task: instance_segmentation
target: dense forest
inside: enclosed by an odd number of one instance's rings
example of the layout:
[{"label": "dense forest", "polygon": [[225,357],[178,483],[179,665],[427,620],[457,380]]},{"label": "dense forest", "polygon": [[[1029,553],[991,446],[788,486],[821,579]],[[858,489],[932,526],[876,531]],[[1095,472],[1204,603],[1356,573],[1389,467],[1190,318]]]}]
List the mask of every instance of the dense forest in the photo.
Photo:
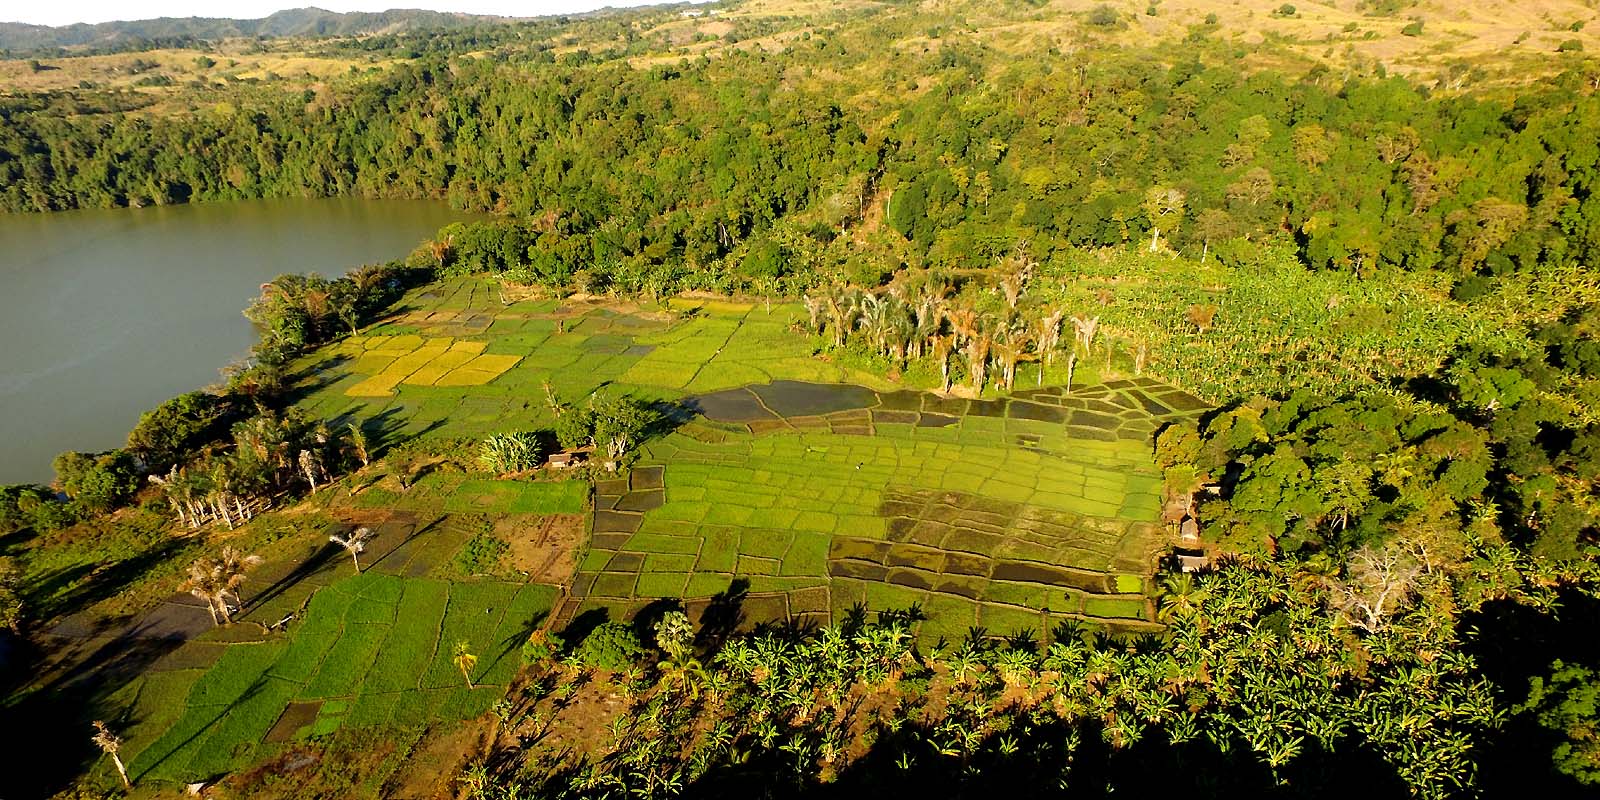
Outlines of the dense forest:
[{"label": "dense forest", "polygon": [[[61,455],[54,487],[0,487],[0,530],[81,546],[120,512],[188,530],[248,528],[254,516],[364,472],[390,449],[403,491],[441,449],[471,447],[500,474],[530,471],[539,436],[519,430],[472,441],[369,442],[367,429],[314,418],[295,405],[315,376],[304,359],[383,320],[407,291],[459,279],[537,295],[662,309],[681,292],[795,306],[786,335],[809,341],[813,356],[947,396],[1001,398],[1026,385],[1159,375],[1210,403],[1194,419],[1167,423],[1145,444],[1159,471],[1162,515],[1191,525],[1216,558],[1197,574],[1165,568],[1150,596],[1159,630],[1118,634],[1074,623],[1049,632],[973,631],[964,641],[918,642],[918,607],[747,636],[693,634],[673,611],[562,642],[542,630],[527,640],[522,676],[494,711],[494,736],[461,782],[471,797],[806,796],[825,791],[1026,792],[1078,797],[1176,788],[1314,797],[1355,790],[1387,796],[1581,796],[1600,782],[1593,615],[1600,592],[1600,281],[1592,267],[1600,253],[1600,100],[1593,65],[1571,61],[1508,92],[1361,70],[1252,68],[1215,14],[1186,30],[1182,48],[1087,46],[1016,54],[901,13],[832,11],[778,45],[679,54],[648,34],[669,12],[315,40],[320,55],[396,59],[291,93],[265,83],[189,88],[158,103],[125,92],[0,95],[0,209],[11,213],[296,196],[429,197],[495,216],[446,227],[406,258],[332,279],[290,273],[268,284],[248,310],[259,344],[219,387],[181,396],[146,414],[121,450]],[[559,443],[612,452],[608,472],[669,413],[597,393],[587,406],[563,402],[543,384]],[[555,720],[596,680],[625,701],[602,748],[578,755],[543,743]],[[15,631],[72,608],[25,572],[0,571],[2,622]],[[1103,4],[1072,18],[1090,36],[1127,29],[1129,15]],[[792,17],[731,22],[715,41],[770,36]],[[465,641],[455,663],[471,685]]]},{"label": "dense forest", "polygon": [[443,196],[466,208],[500,211],[520,220],[506,245],[520,262],[531,243],[545,269],[567,274],[583,263],[629,259],[704,267],[785,227],[825,239],[846,231],[885,198],[888,224],[911,241],[910,256],[929,265],[981,266],[1020,239],[1038,251],[1166,240],[1185,253],[1227,255],[1229,242],[1283,237],[1311,267],[1354,271],[1443,269],[1461,277],[1507,273],[1539,264],[1588,263],[1597,245],[1592,130],[1600,110],[1583,74],[1568,73],[1507,100],[1437,92],[1399,78],[1244,73],[1197,46],[1197,57],[1171,65],[1117,53],[1005,59],[961,41],[942,42],[925,55],[891,57],[871,89],[852,80],[802,79],[824,65],[850,75],[870,54],[821,32],[781,56],[744,52],[641,69],[579,51],[555,55],[546,50],[410,62],[369,80],[298,96],[245,95],[224,107],[171,116],[42,114],[13,99],[0,108],[0,205],[12,212],[295,195]]}]

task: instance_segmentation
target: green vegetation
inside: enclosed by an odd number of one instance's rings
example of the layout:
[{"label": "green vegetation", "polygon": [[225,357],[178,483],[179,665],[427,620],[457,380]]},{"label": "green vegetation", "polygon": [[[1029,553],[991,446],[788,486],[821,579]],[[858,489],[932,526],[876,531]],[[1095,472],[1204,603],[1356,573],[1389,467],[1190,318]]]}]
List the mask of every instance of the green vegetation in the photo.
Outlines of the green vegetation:
[{"label": "green vegetation", "polygon": [[629,625],[619,622],[608,622],[600,625],[583,638],[573,652],[573,658],[582,664],[605,670],[618,671],[627,669],[635,663],[644,652],[637,636]]},{"label": "green vegetation", "polygon": [[510,548],[502,539],[484,535],[479,535],[468,541],[456,555],[455,563],[462,572],[468,575],[477,575],[492,574],[498,571],[503,558]]},{"label": "green vegetation", "polygon": [[493,473],[503,474],[530,471],[540,465],[540,454],[537,436],[529,431],[516,433],[498,434],[485,439],[480,446],[479,461]]},{"label": "green vegetation", "polygon": [[[334,583],[315,594],[305,615],[282,639],[227,645],[217,661],[201,673],[179,677],[155,671],[129,688],[145,705],[157,691],[179,710],[154,741],[143,742],[141,728],[129,748],[129,771],[136,781],[151,779],[181,782],[199,779],[249,763],[276,743],[327,735],[345,725],[417,724],[435,718],[465,718],[485,712],[500,695],[520,664],[516,655],[529,631],[549,609],[554,593],[547,587],[489,583],[450,584],[426,579],[405,579],[369,572]],[[463,687],[451,648],[464,641],[479,658],[473,673],[474,688]],[[318,704],[321,711],[279,736],[268,736],[297,702]]]}]

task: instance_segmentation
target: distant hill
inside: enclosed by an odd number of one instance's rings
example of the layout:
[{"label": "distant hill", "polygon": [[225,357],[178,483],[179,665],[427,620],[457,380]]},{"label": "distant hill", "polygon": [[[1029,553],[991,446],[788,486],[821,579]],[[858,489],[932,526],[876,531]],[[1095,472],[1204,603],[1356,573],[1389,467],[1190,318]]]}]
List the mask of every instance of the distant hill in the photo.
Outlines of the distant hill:
[{"label": "distant hill", "polygon": [[334,36],[394,32],[413,29],[462,27],[506,21],[504,17],[399,9],[377,12],[340,13],[310,7],[281,11],[260,19],[244,20],[220,18],[163,18],[53,27],[0,21],[0,50],[23,52],[57,48],[124,49],[146,43],[165,43],[247,37]]}]

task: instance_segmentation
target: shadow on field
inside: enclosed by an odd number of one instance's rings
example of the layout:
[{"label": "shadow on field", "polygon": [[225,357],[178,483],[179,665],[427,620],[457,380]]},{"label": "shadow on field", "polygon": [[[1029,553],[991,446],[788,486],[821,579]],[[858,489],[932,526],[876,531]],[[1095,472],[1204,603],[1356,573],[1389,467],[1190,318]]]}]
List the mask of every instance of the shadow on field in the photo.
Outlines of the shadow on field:
[{"label": "shadow on field", "polygon": [[60,569],[42,576],[29,588],[28,595],[32,597],[49,598],[49,602],[29,615],[44,618],[73,609],[87,608],[119,593],[130,583],[156,566],[172,559],[186,544],[185,540],[173,536],[150,549],[130,558],[115,562],[108,566],[101,564],[84,564]]},{"label": "shadow on field", "polygon": [[727,589],[713,596],[702,613],[694,643],[695,648],[702,652],[715,652],[736,632],[744,621],[743,604],[749,593],[750,581],[745,578],[734,578]]},{"label": "shadow on field", "polygon": [[[4,783],[7,797],[49,797],[62,790],[102,756],[91,742],[93,720],[104,719],[116,730],[126,730],[130,724],[126,709],[120,716],[105,713],[106,700],[112,691],[128,682],[182,644],[184,640],[169,638],[139,638],[135,629],[104,641],[71,668],[24,694],[11,694],[0,710],[4,717],[4,729],[12,732],[6,747],[0,749],[0,767],[6,776]],[[27,660],[37,665],[39,653]]]},{"label": "shadow on field", "polygon": [[296,404],[331,385],[343,377],[345,373],[336,373],[337,369],[353,360],[347,355],[339,354],[330,357],[312,366],[285,377],[285,383],[288,387],[283,391],[283,401],[289,405]]},{"label": "shadow on field", "polygon": [[[1465,650],[1477,660],[1482,672],[1502,693],[1497,704],[1505,709],[1528,700],[1531,678],[1550,676],[1553,662],[1600,671],[1600,638],[1594,635],[1595,620],[1600,618],[1600,600],[1569,589],[1560,594],[1557,609],[1548,612],[1509,601],[1495,601],[1461,620],[1462,631],[1493,631],[1493,635],[1470,635]],[[1478,752],[1479,782],[1484,797],[1536,797],[1542,800],[1560,800],[1595,797],[1595,787],[1580,785],[1573,777],[1556,772],[1550,755],[1566,738],[1539,723],[1532,712],[1511,714]]]},{"label": "shadow on field", "polygon": [[328,566],[336,555],[342,555],[345,551],[340,547],[330,542],[326,542],[307,558],[293,569],[267,587],[253,595],[245,605],[245,612],[261,607],[295,585]]},{"label": "shadow on field", "polygon": [[382,457],[383,453],[401,439],[399,435],[407,422],[401,414],[402,408],[390,407],[364,419],[348,412],[340,414],[329,421],[330,428],[342,433],[348,430],[348,426],[353,425],[361,430],[369,443],[369,456],[373,461]]},{"label": "shadow on field", "polygon": [[[264,677],[258,679],[238,698],[234,702],[220,708],[214,716],[187,738],[171,747],[168,752],[152,762],[139,774],[130,776],[136,781],[154,771],[174,754],[179,752],[196,740],[208,734],[214,726],[234,708],[245,703],[259,693],[266,682]],[[213,776],[207,776],[208,782]]]},{"label": "shadow on field", "polygon": [[985,737],[982,745],[962,757],[943,756],[934,748],[959,731],[910,723],[877,739],[868,754],[843,769],[832,783],[784,786],[772,777],[789,773],[794,756],[781,748],[766,748],[742,763],[715,768],[685,788],[684,797],[762,796],[775,798],[900,797],[983,798],[1237,797],[1260,798],[1403,798],[1409,795],[1396,773],[1371,750],[1344,747],[1337,753],[1321,752],[1313,742],[1276,777],[1247,747],[1227,752],[1202,739],[1173,745],[1160,734],[1148,735],[1132,746],[1117,749],[1105,741],[1110,734],[1097,719],[1075,727],[1061,723],[1023,727]]}]

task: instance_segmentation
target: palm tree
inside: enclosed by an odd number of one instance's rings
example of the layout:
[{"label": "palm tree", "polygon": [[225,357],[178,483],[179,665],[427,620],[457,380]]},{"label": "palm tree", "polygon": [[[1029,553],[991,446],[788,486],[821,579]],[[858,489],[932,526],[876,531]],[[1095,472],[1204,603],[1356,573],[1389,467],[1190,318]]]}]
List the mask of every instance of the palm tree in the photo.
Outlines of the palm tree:
[{"label": "palm tree", "polygon": [[1047,367],[1052,363],[1061,338],[1061,325],[1064,314],[1063,309],[1057,308],[1048,315],[1042,317],[1037,321],[1034,339],[1036,356],[1040,359],[1039,382],[1042,385]]},{"label": "palm tree", "polygon": [[166,476],[161,476],[153,474],[147,476],[148,481],[161,487],[180,524],[185,525],[189,524],[181,484],[181,471],[175,463]]},{"label": "palm tree", "polygon": [[967,360],[969,374],[972,379],[974,394],[981,394],[987,379],[990,351],[994,341],[986,331],[978,330],[973,333],[967,341],[964,353]]},{"label": "palm tree", "polygon": [[231,595],[237,607],[243,607],[242,597],[238,592],[247,579],[247,570],[264,562],[259,555],[243,555],[238,549],[231,547],[224,547],[216,562],[217,567],[223,579],[222,581],[226,595]]},{"label": "palm tree", "polygon": [[1021,295],[1038,264],[1028,257],[1026,241],[1018,244],[1000,267],[1002,274],[999,280],[999,288],[1010,309],[1015,310]]},{"label": "palm tree", "polygon": [[363,469],[369,467],[370,455],[369,444],[363,428],[352,422],[348,424],[349,435],[348,442],[351,451],[360,462]]},{"label": "palm tree", "polygon": [[1015,310],[1026,281],[1026,275],[1020,271],[1003,274],[999,281],[999,288],[1009,308]]},{"label": "palm tree", "polygon": [[676,683],[679,689],[689,695],[691,699],[698,698],[700,687],[708,682],[708,674],[700,660],[696,658],[671,659],[664,667],[661,680],[662,684]]},{"label": "palm tree", "polygon": [[191,565],[182,588],[198,598],[205,600],[216,624],[231,624],[232,620],[228,602],[230,596],[236,604],[243,605],[238,590],[246,580],[248,569],[260,563],[262,559],[256,555],[244,556],[235,548],[225,546],[219,556],[199,559]]},{"label": "palm tree", "polygon": [[319,455],[310,449],[303,449],[299,451],[298,463],[310,486],[311,491],[315,493],[318,488],[318,475],[324,472],[322,461]]},{"label": "palm tree", "polygon": [[1001,382],[1005,391],[1009,392],[1013,389],[1016,367],[1023,354],[1014,337],[1008,331],[1002,333],[993,344],[994,359],[999,367],[1001,374]]},{"label": "palm tree", "polygon": [[902,366],[917,335],[914,320],[905,313],[905,308],[902,304],[892,315],[887,333],[887,354]]},{"label": "palm tree", "polygon": [[829,318],[829,324],[833,330],[834,344],[835,348],[842,348],[848,335],[854,328],[860,309],[859,299],[856,290],[848,286],[842,286],[827,295],[825,301]]},{"label": "palm tree", "polygon": [[350,553],[357,573],[361,571],[358,554],[364,551],[367,543],[373,537],[373,532],[368,527],[360,527],[344,537],[336,534],[329,536],[329,541],[343,547]]},{"label": "palm tree", "polygon": [[939,364],[942,382],[941,387],[941,393],[947,393],[951,390],[950,369],[950,358],[955,342],[953,335],[937,335],[932,338],[932,353]]},{"label": "palm tree", "polygon": [[976,336],[979,330],[979,320],[976,310],[969,306],[962,306],[954,308],[948,308],[944,310],[944,318],[949,323],[957,347],[961,346]]},{"label": "palm tree", "polygon": [[219,615],[218,606],[218,598],[225,592],[220,577],[208,559],[201,559],[190,566],[188,576],[180,588],[194,596],[205,601],[216,625],[221,625],[226,615],[226,609]]},{"label": "palm tree", "polygon": [[808,330],[815,334],[822,334],[822,314],[826,305],[825,301],[808,293],[801,297],[808,314]]},{"label": "palm tree", "polygon": [[1092,343],[1099,326],[1099,316],[1089,317],[1085,315],[1074,315],[1071,320],[1073,325],[1076,344],[1081,344],[1084,356],[1092,355]]},{"label": "palm tree", "polygon": [[457,642],[454,648],[453,662],[463,674],[469,689],[476,689],[470,674],[479,658],[471,652],[469,642],[462,640]]},{"label": "palm tree", "polygon": [[1198,587],[1192,574],[1187,573],[1167,574],[1161,579],[1157,613],[1158,621],[1169,624],[1175,620],[1185,619],[1198,612],[1206,596],[1206,591]]},{"label": "palm tree", "polygon": [[209,468],[207,472],[209,491],[207,498],[215,515],[223,518],[230,531],[235,528],[232,505],[234,500],[233,488],[234,484],[230,461],[222,458],[213,458],[208,461]]},{"label": "palm tree", "polygon": [[104,722],[96,720],[93,724],[96,732],[92,739],[95,745],[111,758],[126,789],[131,789],[131,782],[124,764],[120,757],[120,750],[123,744],[123,740],[109,729]]}]

